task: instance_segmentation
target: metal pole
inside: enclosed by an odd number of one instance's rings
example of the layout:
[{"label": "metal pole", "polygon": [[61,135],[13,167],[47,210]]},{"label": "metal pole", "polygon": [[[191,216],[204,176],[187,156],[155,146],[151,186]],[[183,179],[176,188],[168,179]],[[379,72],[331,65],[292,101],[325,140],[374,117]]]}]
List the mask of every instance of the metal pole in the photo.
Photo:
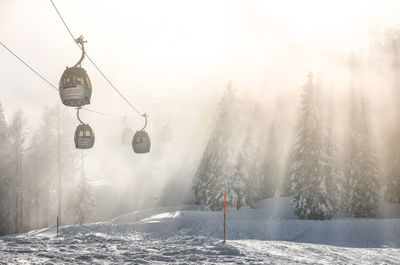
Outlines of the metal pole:
[{"label": "metal pole", "polygon": [[57,133],[57,139],[58,149],[57,160],[58,180],[58,210],[57,221],[57,225],[62,222],[62,190],[61,171],[61,110],[59,105],[58,108],[58,112]]},{"label": "metal pole", "polygon": [[15,223],[15,232],[19,234],[20,229],[19,225],[20,213],[19,205],[20,197],[20,179],[19,175],[20,171],[19,166],[20,166],[19,161],[19,140],[20,135],[19,128],[19,121],[17,116],[16,127],[17,125],[16,132],[15,144],[16,158],[16,204]]},{"label": "metal pole", "polygon": [[18,233],[23,230],[22,229],[22,202],[21,204],[22,198],[22,169],[21,171],[22,165],[21,161],[22,159],[22,152],[21,148],[22,142],[22,124],[21,120],[22,118],[20,110],[17,115],[16,126],[17,126],[16,131],[16,174],[17,172],[16,181],[16,186],[17,190],[16,195],[16,208],[15,223],[16,233]]},{"label": "metal pole", "polygon": [[226,194],[224,194],[224,239],[223,243],[227,242],[226,241]]},{"label": "metal pole", "polygon": [[24,206],[23,200],[24,202],[23,193],[24,188],[23,171],[23,155],[22,146],[24,142],[24,137],[22,133],[22,112],[19,117],[19,129],[20,133],[19,138],[20,136],[19,149],[19,167],[20,187],[20,194],[19,198],[20,208],[20,218],[19,222],[20,224],[20,231],[24,231],[24,210],[23,206]]},{"label": "metal pole", "polygon": [[82,149],[81,154],[81,160],[82,158],[81,163],[81,181],[83,180],[84,176],[84,152]]}]

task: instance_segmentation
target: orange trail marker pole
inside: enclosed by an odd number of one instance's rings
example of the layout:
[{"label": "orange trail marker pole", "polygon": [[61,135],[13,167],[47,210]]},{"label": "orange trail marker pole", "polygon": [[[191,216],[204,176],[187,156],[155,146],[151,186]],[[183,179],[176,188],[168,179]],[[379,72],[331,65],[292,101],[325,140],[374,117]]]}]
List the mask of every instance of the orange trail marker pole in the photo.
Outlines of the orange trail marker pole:
[{"label": "orange trail marker pole", "polygon": [[223,241],[225,244],[226,240],[226,194],[224,194],[224,241]]}]

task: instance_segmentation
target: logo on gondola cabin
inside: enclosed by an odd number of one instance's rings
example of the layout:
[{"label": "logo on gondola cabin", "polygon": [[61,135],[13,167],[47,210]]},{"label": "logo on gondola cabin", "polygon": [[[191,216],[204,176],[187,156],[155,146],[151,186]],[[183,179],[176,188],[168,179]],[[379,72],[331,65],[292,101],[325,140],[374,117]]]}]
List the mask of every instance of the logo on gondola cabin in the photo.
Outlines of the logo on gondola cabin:
[{"label": "logo on gondola cabin", "polygon": [[68,94],[76,94],[80,92],[80,90],[78,89],[70,89],[72,90],[68,90]]}]

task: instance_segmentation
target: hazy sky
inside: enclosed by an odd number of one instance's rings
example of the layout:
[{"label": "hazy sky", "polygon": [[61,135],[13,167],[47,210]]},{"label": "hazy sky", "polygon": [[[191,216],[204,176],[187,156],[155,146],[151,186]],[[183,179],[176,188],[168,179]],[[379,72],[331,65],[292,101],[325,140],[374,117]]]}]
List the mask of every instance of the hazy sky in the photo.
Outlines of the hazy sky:
[{"label": "hazy sky", "polygon": [[[293,97],[296,106],[298,93],[309,71],[314,71],[317,77],[330,85],[332,79],[340,81],[342,68],[351,49],[359,50],[367,49],[370,39],[382,34],[385,28],[400,26],[400,1],[256,1],[222,0],[182,1],[62,0],[54,1],[76,38],[82,34],[88,42],[86,46],[87,52],[125,96],[142,112],[147,111],[151,116],[150,130],[170,123],[174,130],[175,144],[172,149],[179,153],[156,165],[152,164],[151,157],[131,157],[132,151],[114,150],[112,139],[117,141],[122,127],[122,116],[127,114],[129,126],[135,129],[140,129],[144,121],[124,103],[87,60],[82,65],[88,72],[93,84],[92,109],[121,116],[113,119],[89,113],[82,114],[85,120],[90,122],[96,133],[96,146],[88,155],[88,166],[91,179],[112,176],[116,171],[123,177],[124,163],[136,163],[140,171],[156,176],[174,173],[190,174],[190,166],[180,170],[183,158],[202,142],[198,137],[203,136],[220,95],[230,79],[241,97],[253,97],[266,105],[278,96],[284,99]],[[28,0],[0,0],[0,40],[56,86],[65,67],[74,65],[80,56],[80,51],[71,39],[49,0],[36,1]],[[33,127],[37,124],[44,106],[51,106],[60,101],[58,94],[0,46],[0,66],[1,102],[9,119],[15,109],[22,108]],[[156,180],[158,187],[162,187],[168,180],[159,177],[140,180],[150,188]],[[69,108],[72,116],[75,109]]]},{"label": "hazy sky", "polygon": [[[216,90],[218,94],[230,78],[238,90],[257,90],[267,85],[271,77],[286,79],[288,74],[300,85],[309,70],[320,71],[327,62],[326,56],[338,57],[352,47],[363,45],[369,32],[382,30],[386,25],[399,25],[399,1],[325,1],[100,1],[54,0],[75,36],[84,35],[87,41],[87,52],[129,99],[142,111],[148,111],[156,105],[168,108],[166,102],[176,103],[177,98],[186,101],[199,100]],[[65,67],[73,65],[79,58],[80,52],[72,41],[49,1],[12,0],[0,0],[0,32],[1,40],[52,82],[56,85]],[[0,81],[4,92],[0,100],[7,109],[30,106],[33,110],[60,100],[54,92],[2,48],[0,52]],[[87,60],[83,65],[92,79],[94,88],[91,108],[114,113],[123,113],[130,110],[104,81]]]}]

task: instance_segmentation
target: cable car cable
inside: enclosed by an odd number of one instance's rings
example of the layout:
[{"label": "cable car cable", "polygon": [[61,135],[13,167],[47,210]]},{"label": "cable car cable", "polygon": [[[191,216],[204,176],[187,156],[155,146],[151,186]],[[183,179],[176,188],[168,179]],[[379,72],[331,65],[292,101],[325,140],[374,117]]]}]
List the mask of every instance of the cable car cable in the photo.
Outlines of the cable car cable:
[{"label": "cable car cable", "polygon": [[[103,77],[109,84],[119,95],[138,115],[143,116],[143,114],[138,111],[122,94],[100,69],[89,56],[85,51],[85,54],[88,59],[99,72]],[[74,41],[74,43],[76,39],[74,36],[63,18],[61,14],[54,3],[53,0],[50,0],[53,6],[63,23],[69,34]],[[82,48],[76,43],[81,50]]]},{"label": "cable car cable", "polygon": [[23,60],[18,56],[4,44],[1,41],[0,44],[13,55],[21,62],[33,72],[38,76],[44,81],[48,84],[58,92],[58,88],[56,87],[52,84],[40,74],[34,69],[30,66]]},{"label": "cable car cable", "polygon": [[91,112],[102,115],[110,117],[116,117],[120,118],[120,116],[118,115],[109,114],[93,110],[89,109],[85,107],[81,107],[81,108],[90,112]]}]

